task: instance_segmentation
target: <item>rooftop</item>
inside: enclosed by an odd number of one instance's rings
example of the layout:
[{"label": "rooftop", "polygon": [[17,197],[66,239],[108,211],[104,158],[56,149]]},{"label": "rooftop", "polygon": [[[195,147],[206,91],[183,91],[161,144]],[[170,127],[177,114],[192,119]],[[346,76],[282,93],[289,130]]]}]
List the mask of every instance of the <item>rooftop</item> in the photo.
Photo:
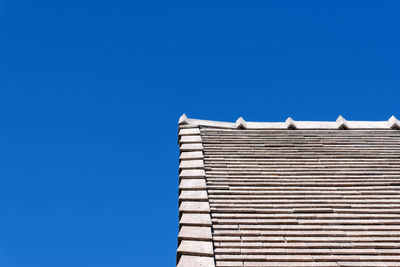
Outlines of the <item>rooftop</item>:
[{"label": "rooftop", "polygon": [[291,117],[284,122],[247,122],[241,117],[235,123],[190,119],[183,115],[179,121],[180,164],[179,169],[179,228],[177,258],[177,267],[272,266],[278,267],[291,266],[371,266],[400,266],[400,132],[399,121],[393,116],[387,121],[376,122],[346,121],[342,116],[333,122],[294,121]]}]

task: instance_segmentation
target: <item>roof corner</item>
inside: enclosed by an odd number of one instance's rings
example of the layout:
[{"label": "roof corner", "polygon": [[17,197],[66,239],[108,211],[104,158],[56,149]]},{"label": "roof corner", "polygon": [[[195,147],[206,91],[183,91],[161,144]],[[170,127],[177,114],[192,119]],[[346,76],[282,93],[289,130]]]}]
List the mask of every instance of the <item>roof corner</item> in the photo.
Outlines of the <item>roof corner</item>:
[{"label": "roof corner", "polygon": [[181,125],[185,125],[189,124],[189,120],[185,113],[180,116],[178,124]]}]

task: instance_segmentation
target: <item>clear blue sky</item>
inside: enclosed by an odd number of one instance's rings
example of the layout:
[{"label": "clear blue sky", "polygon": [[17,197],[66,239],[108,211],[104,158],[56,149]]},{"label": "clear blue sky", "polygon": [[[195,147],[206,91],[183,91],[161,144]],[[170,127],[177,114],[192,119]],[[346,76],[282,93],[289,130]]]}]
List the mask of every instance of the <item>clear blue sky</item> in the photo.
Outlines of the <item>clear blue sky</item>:
[{"label": "clear blue sky", "polygon": [[239,115],[250,121],[283,121],[290,115],[296,120],[335,120],[341,113],[347,120],[386,120],[393,114],[399,118],[400,78],[400,25],[398,1],[273,1],[209,1],[156,2],[144,1],[34,1],[0,0],[0,267],[81,267],[174,266],[178,225],[178,166],[177,121],[182,112],[193,118],[235,121]]}]

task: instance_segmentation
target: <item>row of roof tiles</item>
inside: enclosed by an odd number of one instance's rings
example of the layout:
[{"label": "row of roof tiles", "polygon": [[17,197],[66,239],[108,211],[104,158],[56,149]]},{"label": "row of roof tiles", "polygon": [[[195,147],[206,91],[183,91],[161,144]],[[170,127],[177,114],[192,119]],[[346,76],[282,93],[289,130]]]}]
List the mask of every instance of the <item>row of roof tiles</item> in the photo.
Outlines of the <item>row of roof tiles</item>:
[{"label": "row of roof tiles", "polygon": [[177,256],[177,267],[215,267],[214,254],[214,250],[212,240],[212,224],[210,214],[210,208],[205,177],[204,160],[202,141],[199,127],[182,129],[179,131],[180,157],[180,163],[179,167],[180,171],[179,178],[180,182],[179,187],[179,216],[180,214]]},{"label": "row of roof tiles", "polygon": [[336,121],[328,122],[330,121],[296,121],[289,117],[285,122],[252,122],[246,121],[241,117],[238,118],[235,123],[215,121],[194,119],[190,119],[184,113],[179,120],[179,125],[204,126],[233,129],[343,129],[341,130],[350,129],[400,129],[400,122],[395,116],[391,116],[389,120],[385,121],[347,121],[341,116],[338,117]]}]

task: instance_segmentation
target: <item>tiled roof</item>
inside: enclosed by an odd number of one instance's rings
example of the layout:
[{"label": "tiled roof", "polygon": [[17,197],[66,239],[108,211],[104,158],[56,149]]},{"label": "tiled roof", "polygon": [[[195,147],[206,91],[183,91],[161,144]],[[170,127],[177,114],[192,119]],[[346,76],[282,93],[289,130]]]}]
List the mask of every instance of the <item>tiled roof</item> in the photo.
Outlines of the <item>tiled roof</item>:
[{"label": "tiled roof", "polygon": [[289,119],[284,123],[263,123],[247,122],[241,118],[235,123],[218,122],[189,119],[182,115],[179,125],[180,164],[179,207],[180,218],[177,257],[177,267],[300,266],[371,266],[400,266],[400,138],[399,123],[395,117],[383,122],[346,121],[341,117],[335,122],[300,122]]}]

